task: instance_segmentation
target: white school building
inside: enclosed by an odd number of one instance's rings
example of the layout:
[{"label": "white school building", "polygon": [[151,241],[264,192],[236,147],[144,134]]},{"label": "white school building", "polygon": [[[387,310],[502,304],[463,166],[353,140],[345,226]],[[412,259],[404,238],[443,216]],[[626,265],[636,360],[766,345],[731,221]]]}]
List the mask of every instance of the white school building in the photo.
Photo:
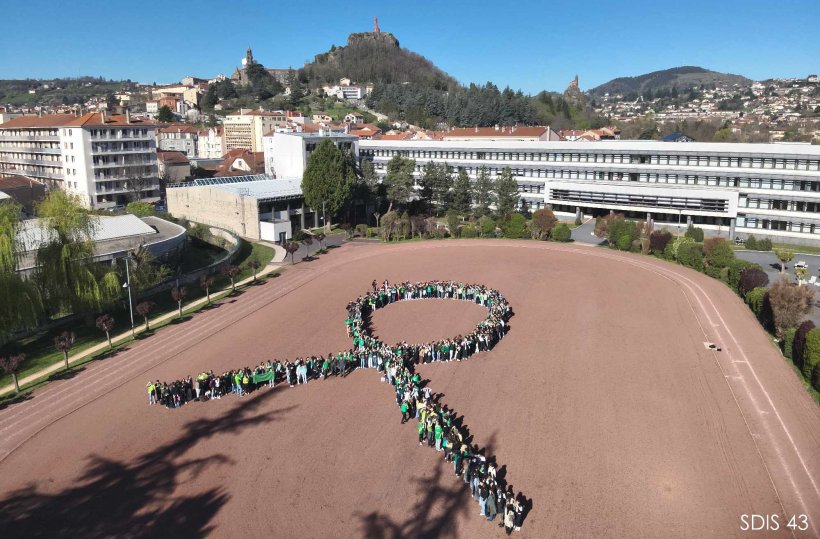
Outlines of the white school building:
[{"label": "white school building", "polygon": [[613,211],[626,214],[629,218],[654,220],[657,226],[693,223],[705,229],[745,237],[751,234],[771,237],[774,241],[800,243],[820,243],[820,146],[801,144],[681,143],[634,140],[588,142],[491,140],[485,141],[404,141],[362,140],[359,144],[361,159],[372,159],[377,173],[385,175],[387,162],[397,154],[415,160],[417,179],[427,161],[445,162],[457,169],[463,166],[473,180],[483,166],[493,178],[509,166],[518,182],[521,199],[533,210],[549,205],[558,213],[573,215],[601,215]]}]

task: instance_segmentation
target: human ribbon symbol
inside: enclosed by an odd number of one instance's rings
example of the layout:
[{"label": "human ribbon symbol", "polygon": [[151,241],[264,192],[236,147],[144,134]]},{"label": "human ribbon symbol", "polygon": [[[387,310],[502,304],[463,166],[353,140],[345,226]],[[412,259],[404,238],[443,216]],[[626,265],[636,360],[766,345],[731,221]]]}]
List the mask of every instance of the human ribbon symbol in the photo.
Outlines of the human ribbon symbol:
[{"label": "human ribbon symbol", "polygon": [[[158,402],[172,408],[193,400],[195,390],[196,400],[219,399],[230,390],[241,397],[263,384],[274,387],[278,378],[284,377],[291,386],[307,382],[310,372],[324,379],[333,374],[344,376],[354,368],[375,368],[384,373],[382,380],[391,384],[396,393],[396,403],[402,411],[402,423],[417,419],[419,445],[426,444],[443,453],[446,461],[452,463],[454,473],[470,485],[472,495],[481,505],[481,513],[492,521],[498,514],[502,515],[501,524],[509,531],[519,528],[523,520],[525,499],[520,493],[516,497],[503,478],[496,475],[496,464],[491,456],[471,444],[467,428],[453,410],[444,405],[415,370],[415,365],[433,362],[463,361],[475,354],[492,349],[508,331],[508,321],[513,313],[507,301],[499,291],[480,285],[449,281],[432,281],[392,284],[385,280],[380,287],[373,281],[371,290],[348,305],[347,331],[353,342],[353,348],[324,358],[315,356],[284,363],[269,361],[253,370],[241,369],[217,376],[210,372],[200,373],[195,380],[188,379],[170,384],[148,383],[149,403]],[[402,300],[420,300],[424,299],[449,299],[474,302],[488,309],[488,317],[477,324],[471,333],[420,345],[409,345],[405,342],[388,346],[371,333],[371,315],[376,310]]]}]

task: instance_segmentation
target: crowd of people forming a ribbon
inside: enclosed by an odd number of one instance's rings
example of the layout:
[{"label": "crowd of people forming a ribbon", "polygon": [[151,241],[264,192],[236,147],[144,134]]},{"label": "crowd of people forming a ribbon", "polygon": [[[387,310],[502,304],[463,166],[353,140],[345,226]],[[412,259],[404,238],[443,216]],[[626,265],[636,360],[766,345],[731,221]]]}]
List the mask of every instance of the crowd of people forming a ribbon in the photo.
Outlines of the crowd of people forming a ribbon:
[{"label": "crowd of people forming a ribbon", "polygon": [[[395,401],[401,412],[401,423],[417,421],[419,445],[426,445],[443,453],[444,459],[453,466],[453,472],[469,485],[473,496],[480,503],[481,515],[492,521],[500,515],[499,527],[504,527],[508,535],[514,530],[519,530],[524,517],[526,500],[521,493],[516,496],[497,469],[493,460],[472,444],[467,428],[451,409],[440,403],[440,395],[434,394],[413,367],[421,363],[462,361],[479,352],[490,350],[507,333],[507,323],[513,311],[501,293],[486,286],[449,281],[432,281],[391,284],[386,280],[380,285],[374,280],[372,290],[348,304],[345,324],[354,346],[349,350],[325,356],[299,357],[292,361],[267,361],[253,368],[246,367],[217,374],[211,371],[169,383],[149,382],[147,386],[149,403],[176,408],[188,402],[220,399],[230,393],[242,397],[263,387],[272,388],[281,382],[293,387],[315,380],[345,376],[357,368],[373,368],[383,373],[382,379],[395,389]],[[468,334],[424,344],[410,344],[403,342],[389,346],[370,333],[370,317],[375,310],[399,301],[419,299],[451,299],[474,302],[487,308],[489,315]]]}]

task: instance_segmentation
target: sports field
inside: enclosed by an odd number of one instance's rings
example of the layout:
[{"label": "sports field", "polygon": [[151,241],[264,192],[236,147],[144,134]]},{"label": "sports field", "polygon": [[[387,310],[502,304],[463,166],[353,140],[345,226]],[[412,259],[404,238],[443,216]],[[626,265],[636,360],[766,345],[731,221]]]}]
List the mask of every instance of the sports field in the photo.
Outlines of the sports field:
[{"label": "sports field", "polygon": [[[176,379],[202,370],[254,366],[260,361],[334,352],[351,347],[343,325],[346,304],[368,289],[371,281],[445,279],[479,283],[502,291],[515,311],[507,336],[493,349],[463,362],[425,365],[419,371],[467,423],[475,443],[496,457],[506,481],[532,501],[520,537],[666,537],[791,536],[785,525],[791,515],[806,514],[809,528],[796,537],[820,535],[820,412],[743,303],[723,284],[687,269],[649,258],[588,247],[535,242],[466,240],[400,244],[348,244],[191,319],[130,346],[128,350],[36,392],[31,399],[0,411],[0,537],[64,536],[365,537],[502,537],[504,531],[483,519],[466,486],[436,452],[418,445],[414,422],[402,426],[392,390],[371,369],[294,388],[261,389],[248,397],[189,404],[175,411],[147,404],[146,381]],[[487,314],[484,309],[459,301],[427,300],[390,305],[373,315],[374,333],[388,340],[425,341],[466,331]],[[778,515],[779,531],[741,532],[743,514]],[[703,342],[716,342],[722,351],[707,350]]]}]

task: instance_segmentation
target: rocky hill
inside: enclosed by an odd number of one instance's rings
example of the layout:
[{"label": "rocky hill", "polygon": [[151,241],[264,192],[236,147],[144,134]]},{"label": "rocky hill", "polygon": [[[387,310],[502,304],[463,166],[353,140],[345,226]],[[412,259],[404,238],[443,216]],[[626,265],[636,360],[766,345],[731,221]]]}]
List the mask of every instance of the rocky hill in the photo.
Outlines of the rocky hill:
[{"label": "rocky hill", "polygon": [[334,83],[344,76],[360,83],[388,84],[399,83],[411,83],[426,87],[444,90],[458,85],[457,81],[441,70],[434,66],[432,62],[420,55],[402,48],[396,38],[389,32],[350,33],[346,46],[340,47],[333,46],[328,52],[316,55],[314,61],[306,64],[300,71],[300,79],[315,87],[325,83]]},{"label": "rocky hill", "polygon": [[607,93],[611,95],[637,96],[646,93],[647,91],[670,90],[674,88],[681,90],[697,87],[730,86],[736,84],[743,86],[750,85],[752,81],[742,76],[717,72],[694,66],[683,66],[630,77],[620,77],[589,90],[590,94],[596,97],[602,96]]}]

